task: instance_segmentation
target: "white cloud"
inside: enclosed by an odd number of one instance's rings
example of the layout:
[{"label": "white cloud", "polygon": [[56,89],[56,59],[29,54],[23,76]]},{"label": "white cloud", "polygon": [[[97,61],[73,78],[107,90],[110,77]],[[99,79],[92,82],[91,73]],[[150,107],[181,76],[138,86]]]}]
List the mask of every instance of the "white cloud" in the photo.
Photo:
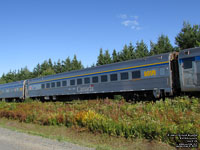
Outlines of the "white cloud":
[{"label": "white cloud", "polygon": [[139,16],[133,15],[135,16],[131,15],[133,16],[129,16],[125,14],[122,14],[118,16],[120,17],[118,18],[123,19],[121,23],[123,25],[126,27],[128,27],[134,30],[141,30],[140,24],[139,24],[138,20]]},{"label": "white cloud", "polygon": [[134,15],[136,16],[131,16],[132,19],[133,17],[136,21],[139,17],[139,16]]},{"label": "white cloud", "polygon": [[137,26],[131,26],[131,29],[137,30],[141,30],[141,27]]},{"label": "white cloud", "polygon": [[119,18],[123,19],[127,19],[129,17],[125,14],[121,14],[120,13]]},{"label": "white cloud", "polygon": [[138,21],[134,20],[126,20],[121,23],[125,26],[138,26],[139,25]]}]

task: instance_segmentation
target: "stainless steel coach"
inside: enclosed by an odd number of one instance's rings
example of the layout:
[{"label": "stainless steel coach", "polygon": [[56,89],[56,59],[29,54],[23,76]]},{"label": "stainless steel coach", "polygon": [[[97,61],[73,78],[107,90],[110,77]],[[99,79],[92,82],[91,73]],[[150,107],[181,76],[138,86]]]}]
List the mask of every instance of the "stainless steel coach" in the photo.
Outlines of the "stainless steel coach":
[{"label": "stainless steel coach", "polygon": [[12,83],[4,84],[0,85],[0,99],[7,98],[27,98],[25,97],[37,98],[56,99],[61,96],[70,96],[74,95],[78,96],[85,95],[112,94],[116,93],[121,94],[138,95],[138,93],[143,94],[147,92],[152,94],[158,98],[162,96],[169,95],[173,95],[182,92],[189,92],[200,91],[200,48],[194,48],[190,49],[184,50],[179,53],[175,52],[163,54],[132,60],[116,63],[94,67],[75,71],[68,72],[37,78]]}]

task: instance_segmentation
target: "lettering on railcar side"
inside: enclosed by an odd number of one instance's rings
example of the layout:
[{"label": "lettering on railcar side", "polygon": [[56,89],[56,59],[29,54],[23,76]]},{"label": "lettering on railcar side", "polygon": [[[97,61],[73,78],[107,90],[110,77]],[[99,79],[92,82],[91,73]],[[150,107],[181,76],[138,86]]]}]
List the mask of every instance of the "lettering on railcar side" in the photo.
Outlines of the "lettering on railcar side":
[{"label": "lettering on railcar side", "polygon": [[144,71],[144,77],[152,76],[156,76],[156,70],[151,70],[147,71]]},{"label": "lettering on railcar side", "polygon": [[77,87],[77,92],[89,92],[94,91],[94,87],[92,86],[85,86],[83,87]]}]

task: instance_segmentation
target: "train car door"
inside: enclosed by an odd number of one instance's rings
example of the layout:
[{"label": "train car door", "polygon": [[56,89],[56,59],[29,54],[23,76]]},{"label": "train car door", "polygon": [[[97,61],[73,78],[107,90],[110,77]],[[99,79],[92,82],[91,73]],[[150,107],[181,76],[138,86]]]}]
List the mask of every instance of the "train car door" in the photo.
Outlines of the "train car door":
[{"label": "train car door", "polygon": [[195,57],[190,57],[192,58],[187,58],[181,59],[182,65],[181,64],[182,68],[182,81],[183,87],[193,87],[195,84],[195,77],[194,79],[195,73],[195,62],[194,64],[195,60]]},{"label": "train car door", "polygon": [[28,98],[28,81],[26,80],[24,80],[23,85],[23,99]]},{"label": "train car door", "polygon": [[194,83],[198,86],[200,86],[200,56],[197,56],[196,59],[196,74],[197,78],[196,79],[196,83]]}]

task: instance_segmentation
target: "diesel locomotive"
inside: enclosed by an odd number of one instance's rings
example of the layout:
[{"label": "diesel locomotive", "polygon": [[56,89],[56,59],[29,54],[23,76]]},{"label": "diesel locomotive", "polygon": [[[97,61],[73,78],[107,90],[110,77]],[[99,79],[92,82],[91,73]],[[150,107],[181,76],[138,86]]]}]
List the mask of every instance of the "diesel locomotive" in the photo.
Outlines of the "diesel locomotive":
[{"label": "diesel locomotive", "polygon": [[178,95],[181,93],[196,93],[200,92],[200,47],[196,48],[192,48],[183,50],[179,52],[172,52],[148,57],[110,64],[94,67],[52,75],[4,84],[0,84],[0,100],[20,100],[27,98],[52,100],[56,100],[65,97],[68,99],[75,97],[77,98],[84,97],[103,96],[107,95],[111,96],[117,94],[122,95],[128,99],[134,99],[139,96],[147,96],[151,95],[156,98],[168,96]]}]

